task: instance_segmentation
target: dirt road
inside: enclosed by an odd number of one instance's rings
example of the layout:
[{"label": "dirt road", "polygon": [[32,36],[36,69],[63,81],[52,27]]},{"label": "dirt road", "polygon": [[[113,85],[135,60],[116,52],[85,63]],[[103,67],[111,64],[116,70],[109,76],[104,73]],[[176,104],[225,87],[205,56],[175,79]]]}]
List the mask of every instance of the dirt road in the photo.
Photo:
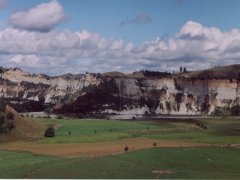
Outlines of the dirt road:
[{"label": "dirt road", "polygon": [[36,142],[21,142],[9,143],[1,144],[0,149],[3,150],[19,151],[30,152],[34,154],[48,155],[52,156],[65,157],[72,157],[91,156],[110,155],[124,153],[124,147],[128,146],[129,151],[133,151],[143,149],[154,148],[153,144],[156,143],[156,147],[202,147],[211,146],[208,144],[202,144],[183,142],[157,140],[145,138],[130,138],[116,141],[108,142],[89,143],[69,144],[44,144]]}]

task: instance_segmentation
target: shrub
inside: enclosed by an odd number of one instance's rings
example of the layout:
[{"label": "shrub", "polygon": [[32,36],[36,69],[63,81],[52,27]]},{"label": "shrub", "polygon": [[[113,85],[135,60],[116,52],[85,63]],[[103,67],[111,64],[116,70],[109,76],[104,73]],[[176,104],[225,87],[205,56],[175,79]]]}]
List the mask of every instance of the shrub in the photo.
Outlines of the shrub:
[{"label": "shrub", "polygon": [[55,131],[53,127],[51,126],[49,126],[46,130],[44,136],[47,137],[54,137],[55,135]]},{"label": "shrub", "polygon": [[60,115],[56,117],[58,118],[56,119],[62,119],[64,118]]},{"label": "shrub", "polygon": [[14,118],[14,114],[12,112],[8,112],[7,115],[7,119],[9,120],[13,120]]},{"label": "shrub", "polygon": [[4,102],[0,100],[0,111],[1,111],[5,112],[6,106]]},{"label": "shrub", "polygon": [[5,121],[5,117],[4,116],[0,116],[0,128],[1,126]]},{"label": "shrub", "polygon": [[12,121],[10,122],[8,122],[7,125],[8,132],[12,132],[10,131],[15,128],[15,126]]}]

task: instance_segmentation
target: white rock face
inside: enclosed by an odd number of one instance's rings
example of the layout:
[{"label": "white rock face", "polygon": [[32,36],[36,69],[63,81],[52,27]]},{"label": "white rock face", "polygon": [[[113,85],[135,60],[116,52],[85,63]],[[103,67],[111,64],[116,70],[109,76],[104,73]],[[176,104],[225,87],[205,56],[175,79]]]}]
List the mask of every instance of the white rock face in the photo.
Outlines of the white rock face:
[{"label": "white rock face", "polygon": [[151,95],[156,93],[158,90],[157,95],[153,95],[158,104],[151,110],[157,114],[187,115],[194,115],[204,113],[210,114],[214,112],[216,108],[224,107],[231,108],[236,105],[236,101],[239,102],[240,92],[239,88],[240,86],[236,80],[232,82],[228,80],[214,79],[207,80],[195,79],[174,79],[170,78],[154,79],[145,79],[140,81],[135,79],[117,79],[116,81],[118,85],[119,89],[123,91],[122,93],[124,97],[128,98],[137,99],[140,97],[148,99]]},{"label": "white rock face", "polygon": [[[45,99],[45,103],[56,103],[55,97],[64,96],[67,94],[73,94],[90,85],[97,85],[101,82],[94,76],[95,75],[89,74],[86,75],[81,78],[72,80],[70,79],[65,79],[61,77],[52,77],[47,78],[41,75],[32,75],[25,72],[19,69],[10,69],[2,74],[2,78],[16,84],[18,84],[18,89],[14,85],[14,89],[11,89],[6,86],[0,85],[0,95],[4,97],[12,97],[10,91],[17,92],[21,91],[21,90],[25,91],[23,97],[29,100],[39,101],[39,99],[38,95],[29,95],[29,92],[22,88],[20,84],[21,83],[23,82],[32,83],[36,85],[39,85],[39,91],[41,91],[41,85],[45,85],[49,87],[47,89],[44,93]],[[31,92],[34,93],[38,93],[36,92]]]},{"label": "white rock face", "polygon": [[[119,77],[113,79],[118,90],[118,94],[112,94],[122,99],[122,106],[119,110],[120,115],[124,113],[135,114],[143,114],[147,111],[148,113],[181,115],[208,114],[213,113],[216,109],[221,107],[230,108],[240,104],[240,84],[237,80],[217,79],[212,79],[170,78],[139,78]],[[55,104],[61,101],[67,103],[75,101],[80,96],[86,95],[87,92],[83,91],[84,88],[88,88],[90,86],[99,86],[103,80],[103,78],[93,74],[82,75],[76,78],[53,77],[49,77],[42,75],[32,75],[18,69],[10,69],[1,74],[0,93],[0,97],[5,98],[21,98],[26,100],[41,101],[43,98],[45,103]],[[105,112],[117,112],[109,109],[108,103],[102,106],[106,109]]]}]

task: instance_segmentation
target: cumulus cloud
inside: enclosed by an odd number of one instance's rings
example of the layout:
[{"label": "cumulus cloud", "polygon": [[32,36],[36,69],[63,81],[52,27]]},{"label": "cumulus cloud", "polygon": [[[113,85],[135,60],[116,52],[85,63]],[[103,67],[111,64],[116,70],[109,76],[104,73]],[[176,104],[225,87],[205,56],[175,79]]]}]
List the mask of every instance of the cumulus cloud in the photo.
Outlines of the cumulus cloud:
[{"label": "cumulus cloud", "polygon": [[217,28],[211,27],[206,27],[197,22],[190,21],[183,25],[183,26],[175,36],[167,39],[158,37],[154,40],[142,44],[137,46],[132,43],[127,43],[121,39],[108,39],[103,37],[99,34],[86,31],[86,30],[74,32],[69,30],[59,31],[54,30],[46,33],[42,33],[37,31],[30,31],[12,28],[8,28],[0,31],[0,42],[5,42],[0,44],[0,65],[11,67],[20,67],[32,72],[43,72],[49,74],[75,73],[115,71],[130,72],[142,69],[149,69],[163,71],[169,71],[178,70],[181,65],[191,70],[202,69],[209,68],[218,65],[234,64],[240,62],[240,29],[234,29],[224,32]]},{"label": "cumulus cloud", "polygon": [[0,0],[0,9],[4,7],[6,3],[6,0]]},{"label": "cumulus cloud", "polygon": [[54,0],[47,3],[43,3],[36,6],[25,11],[18,11],[12,14],[9,19],[9,23],[14,27],[19,29],[32,31],[47,32],[51,30],[57,25],[65,20],[66,20],[66,16],[64,12],[63,6],[56,0]]},{"label": "cumulus cloud", "polygon": [[145,13],[141,14],[140,14],[133,18],[129,20],[125,20],[120,23],[121,25],[134,24],[147,24],[152,22],[152,17],[149,15]]}]

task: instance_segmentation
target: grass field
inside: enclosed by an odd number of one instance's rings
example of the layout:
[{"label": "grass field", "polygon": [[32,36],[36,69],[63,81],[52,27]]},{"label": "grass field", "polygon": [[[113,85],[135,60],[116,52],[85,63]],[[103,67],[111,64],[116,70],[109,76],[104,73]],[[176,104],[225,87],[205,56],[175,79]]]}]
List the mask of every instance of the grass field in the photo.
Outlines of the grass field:
[{"label": "grass field", "polygon": [[0,152],[1,163],[0,174],[0,178],[83,178],[207,178],[236,179],[240,177],[240,149],[234,148],[152,148],[152,149],[137,151],[114,156],[106,156],[87,158],[55,158],[43,156],[36,156],[26,153]]},{"label": "grass field", "polygon": [[[57,126],[56,134],[56,138],[46,138],[41,141],[43,143],[80,143],[95,142],[110,141],[122,139],[126,138],[143,137],[165,140],[174,140],[192,142],[199,143],[222,144],[240,144],[240,119],[212,119],[200,120],[207,125],[207,129],[202,129],[193,124],[186,123],[182,122],[173,122],[149,121],[151,122],[143,121],[127,121],[105,120],[59,120],[39,119],[35,119],[36,121],[40,121],[46,124],[51,124]],[[71,132],[71,135],[68,133]]]},{"label": "grass field", "polygon": [[[155,131],[163,129],[172,128],[176,125],[169,123],[164,123],[160,125],[153,122],[140,121],[136,122],[132,121],[127,121],[105,120],[66,120],[62,119],[62,120],[38,119],[34,119],[37,121],[40,121],[46,124],[55,125],[53,126],[59,127],[56,131],[56,138],[46,138],[41,141],[44,143],[77,143],[96,142],[109,141],[122,139],[126,138],[137,137],[141,134],[147,133],[151,131]],[[70,131],[71,135],[68,135]]]},{"label": "grass field", "polygon": [[156,138],[157,139],[174,140],[187,141],[200,143],[221,144],[240,144],[240,119],[209,119],[205,120],[200,120],[206,124],[208,129],[199,129],[201,128],[195,129],[191,128],[186,130],[178,130],[174,129],[174,128],[168,131],[159,133],[154,133],[146,135],[146,137]]},{"label": "grass field", "polygon": [[[240,176],[240,119],[205,119],[200,121],[206,124],[207,129],[203,129],[197,126],[193,123],[180,122],[154,121],[127,121],[105,120],[72,120],[63,119],[59,120],[41,119],[36,118],[32,120],[47,125],[52,124],[56,129],[56,136],[53,138],[44,138],[37,142],[28,142],[12,143],[1,145],[7,149],[0,151],[0,178],[103,178],[183,178],[238,179]],[[87,153],[85,157],[80,157],[80,151],[85,152],[83,148],[90,149],[95,157],[89,157]],[[106,151],[108,155],[98,154],[94,154],[95,149]],[[64,156],[64,149],[69,153],[74,152],[73,156]],[[51,156],[43,155],[42,151],[48,149]],[[124,152],[124,145],[130,146],[129,152]],[[157,147],[153,147],[153,142],[158,142]],[[55,157],[53,152],[57,155],[58,150],[60,157]],[[231,147],[225,146],[232,143]],[[133,150],[132,147],[140,147]],[[25,148],[29,146],[30,151]],[[110,151],[112,147],[117,148]],[[207,147],[200,147],[202,144]],[[9,148],[12,145],[13,149]]]}]

